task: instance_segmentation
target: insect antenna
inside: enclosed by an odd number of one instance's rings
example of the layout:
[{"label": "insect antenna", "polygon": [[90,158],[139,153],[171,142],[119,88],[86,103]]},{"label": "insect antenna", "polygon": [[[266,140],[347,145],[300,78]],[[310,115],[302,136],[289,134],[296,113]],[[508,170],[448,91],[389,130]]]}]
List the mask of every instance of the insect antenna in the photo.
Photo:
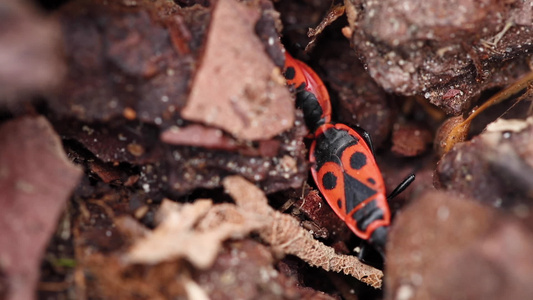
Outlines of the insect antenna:
[{"label": "insect antenna", "polygon": [[395,197],[403,191],[415,180],[415,175],[413,174],[411,174],[405,178],[389,195],[387,198],[387,200],[389,200]]}]

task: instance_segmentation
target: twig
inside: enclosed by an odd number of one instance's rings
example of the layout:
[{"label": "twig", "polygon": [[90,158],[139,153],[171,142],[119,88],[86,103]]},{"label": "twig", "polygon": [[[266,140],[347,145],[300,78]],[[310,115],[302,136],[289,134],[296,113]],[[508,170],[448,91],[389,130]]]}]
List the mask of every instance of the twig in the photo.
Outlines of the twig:
[{"label": "twig", "polygon": [[383,272],[370,266],[363,264],[354,256],[336,254],[334,249],[314,239],[311,233],[299,226],[299,222],[289,215],[276,211],[269,206],[267,199],[261,190],[243,178],[238,176],[231,176],[224,179],[223,184],[226,190],[233,198],[238,206],[242,208],[250,214],[255,215],[259,218],[267,220],[264,226],[258,230],[260,236],[263,240],[271,245],[274,250],[287,254],[294,255],[305,261],[310,265],[322,268],[327,271],[342,272],[355,278],[375,288],[381,288],[382,284]]},{"label": "twig", "polygon": [[501,40],[507,31],[514,25],[514,21],[509,21],[505,23],[504,27],[499,33],[487,40],[483,39],[481,39],[481,44],[487,48],[495,48],[500,40]]},{"label": "twig", "polygon": [[455,138],[461,136],[466,136],[465,132],[467,132],[470,126],[471,121],[482,112],[488,108],[505,100],[516,94],[522,90],[529,87],[533,81],[533,70],[525,76],[507,88],[502,90],[493,96],[483,104],[467,118],[462,122],[458,124],[451,130],[446,139],[445,144],[444,153],[448,152],[456,143],[460,141]]}]

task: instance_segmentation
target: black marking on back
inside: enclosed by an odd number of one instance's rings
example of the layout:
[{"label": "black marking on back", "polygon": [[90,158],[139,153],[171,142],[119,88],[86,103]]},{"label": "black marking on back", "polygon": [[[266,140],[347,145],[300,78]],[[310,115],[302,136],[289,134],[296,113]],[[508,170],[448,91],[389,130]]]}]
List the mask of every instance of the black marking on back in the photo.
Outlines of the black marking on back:
[{"label": "black marking on back", "polygon": [[384,258],[385,247],[387,239],[388,233],[388,228],[383,226],[380,226],[375,229],[369,239],[369,241],[380,253]]},{"label": "black marking on back", "polygon": [[337,177],[334,173],[330,172],[326,172],[322,178],[322,183],[323,187],[327,190],[331,190],[335,188],[337,185]]},{"label": "black marking on back", "polygon": [[314,155],[316,160],[316,169],[318,170],[327,162],[333,162],[339,164],[341,163],[340,158],[343,152],[347,147],[358,144],[359,139],[351,135],[346,131],[331,127],[322,134],[316,138],[316,146]]},{"label": "black marking on back", "polygon": [[367,227],[373,222],[377,220],[381,220],[384,219],[384,212],[377,205],[377,201],[378,200],[374,199],[369,202],[363,207],[355,212],[352,217],[356,222],[356,227],[362,231],[366,231]]},{"label": "black marking on back", "polygon": [[286,68],[285,74],[285,78],[289,80],[291,80],[295,78],[296,74],[295,68],[293,67],[290,67]]},{"label": "black marking on back", "polygon": [[365,166],[367,162],[367,157],[364,153],[357,151],[355,152],[354,152],[350,158],[350,165],[353,169],[358,170],[359,170]]},{"label": "black marking on back", "polygon": [[318,127],[324,123],[324,120],[321,119],[323,112],[323,110],[318,101],[315,94],[309,91],[303,89],[297,91],[296,98],[296,106],[302,109],[304,114],[304,118],[306,125],[311,132],[314,132]]},{"label": "black marking on back", "polygon": [[341,209],[343,208],[342,201],[341,199],[338,199],[337,202],[338,207]]},{"label": "black marking on back", "polygon": [[376,184],[376,183],[375,179],[369,177],[368,179],[367,177],[367,181],[372,184]]},{"label": "black marking on back", "polygon": [[377,191],[369,187],[360,181],[345,173],[344,176],[345,200],[346,204],[346,212],[349,213],[358,205],[365,200],[371,197],[377,193]]}]

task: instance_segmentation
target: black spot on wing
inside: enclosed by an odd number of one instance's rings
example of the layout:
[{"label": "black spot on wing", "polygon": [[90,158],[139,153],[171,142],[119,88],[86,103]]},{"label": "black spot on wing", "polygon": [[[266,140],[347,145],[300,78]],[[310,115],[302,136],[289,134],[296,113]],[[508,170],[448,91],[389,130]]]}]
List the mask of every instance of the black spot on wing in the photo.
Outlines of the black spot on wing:
[{"label": "black spot on wing", "polygon": [[376,199],[369,202],[363,207],[356,211],[351,217],[356,221],[356,227],[362,231],[365,231],[372,222],[384,219],[384,213],[377,205]]},{"label": "black spot on wing", "polygon": [[357,151],[352,154],[350,158],[350,165],[353,169],[358,170],[359,170],[365,166],[367,162],[367,157],[364,153]]},{"label": "black spot on wing", "polygon": [[322,178],[322,183],[323,187],[327,190],[331,190],[335,188],[337,185],[337,177],[334,173],[330,172],[326,172]]},{"label": "black spot on wing", "polygon": [[294,67],[288,67],[285,72],[285,78],[289,80],[291,80],[295,78],[296,73]]},{"label": "black spot on wing", "polygon": [[376,183],[375,179],[369,177],[368,179],[367,177],[367,182],[371,183],[372,184],[376,184]]},{"label": "black spot on wing", "polygon": [[371,197],[377,193],[377,191],[369,187],[360,181],[347,174],[344,174],[345,195],[346,203],[346,209],[347,213],[351,212],[355,207],[365,200]]},{"label": "black spot on wing", "polygon": [[339,199],[337,201],[337,205],[341,210],[343,208],[342,201],[343,200]]}]

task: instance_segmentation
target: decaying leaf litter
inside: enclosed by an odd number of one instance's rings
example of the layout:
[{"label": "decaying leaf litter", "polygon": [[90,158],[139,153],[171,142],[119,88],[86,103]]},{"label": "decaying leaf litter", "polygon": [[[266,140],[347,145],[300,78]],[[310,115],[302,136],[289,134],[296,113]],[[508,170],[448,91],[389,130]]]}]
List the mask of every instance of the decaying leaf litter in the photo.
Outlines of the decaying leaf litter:
[{"label": "decaying leaf litter", "polygon": [[[510,109],[512,99],[476,117],[471,136],[440,158],[430,146],[432,136],[439,145],[444,136],[436,133],[444,115],[427,104],[428,100],[446,112],[467,118],[470,108],[479,106],[497,90],[511,85],[530,73],[532,8],[527,1],[454,1],[446,3],[421,1],[344,1],[345,16],[331,18],[329,3],[297,2],[175,1],[104,2],[94,1],[69,1],[44,13],[28,3],[4,5],[12,21],[4,27],[0,50],[11,64],[0,71],[2,144],[0,178],[4,223],[0,293],[6,299],[27,299],[35,297],[124,298],[255,299],[259,298],[442,299],[466,297],[484,299],[529,298],[531,270],[527,254],[532,244],[530,208],[531,154],[528,81],[514,93],[521,101]],[[359,262],[352,251],[359,243],[310,186],[301,191],[307,177],[306,130],[282,77],[283,55],[281,43],[318,71],[332,94],[337,121],[366,127],[378,146],[377,158],[389,190],[411,171],[417,172],[417,181],[406,196],[390,204],[396,212],[384,272]],[[297,47],[308,43],[307,28],[317,26],[325,16],[327,26],[318,28],[312,50],[306,53]],[[349,278],[355,277],[377,288],[385,275],[385,288],[382,297]],[[337,277],[319,268],[350,275]],[[28,53],[29,60],[20,60],[20,53]]]}]

